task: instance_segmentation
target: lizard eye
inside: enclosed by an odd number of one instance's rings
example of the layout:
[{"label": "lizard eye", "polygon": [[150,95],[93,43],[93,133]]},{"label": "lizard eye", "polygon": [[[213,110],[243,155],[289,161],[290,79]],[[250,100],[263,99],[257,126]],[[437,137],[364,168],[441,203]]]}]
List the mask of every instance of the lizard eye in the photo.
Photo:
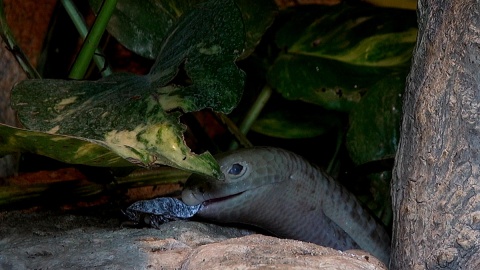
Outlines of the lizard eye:
[{"label": "lizard eye", "polygon": [[237,176],[237,175],[241,174],[244,169],[244,167],[240,164],[236,163],[232,165],[228,172],[228,174]]}]

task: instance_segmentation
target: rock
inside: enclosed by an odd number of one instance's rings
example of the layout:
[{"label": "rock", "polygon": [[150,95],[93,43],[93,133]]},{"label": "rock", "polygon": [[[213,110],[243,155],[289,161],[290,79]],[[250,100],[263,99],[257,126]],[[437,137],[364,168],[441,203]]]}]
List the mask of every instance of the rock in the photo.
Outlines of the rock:
[{"label": "rock", "polygon": [[255,234],[248,230],[190,221],[176,221],[162,225],[160,229],[142,228],[122,228],[118,218],[64,214],[52,212],[27,213],[17,212],[2,212],[0,216],[0,269],[155,269],[256,269],[260,268],[279,269],[385,269],[373,257],[342,252],[308,243]]},{"label": "rock", "polygon": [[372,257],[355,255],[351,253],[338,251],[330,248],[320,246],[310,243],[287,239],[281,239],[263,235],[256,234],[227,240],[216,243],[203,245],[192,251],[189,256],[182,264],[182,269],[257,269],[263,267],[270,269],[369,269],[386,269],[379,261]]}]

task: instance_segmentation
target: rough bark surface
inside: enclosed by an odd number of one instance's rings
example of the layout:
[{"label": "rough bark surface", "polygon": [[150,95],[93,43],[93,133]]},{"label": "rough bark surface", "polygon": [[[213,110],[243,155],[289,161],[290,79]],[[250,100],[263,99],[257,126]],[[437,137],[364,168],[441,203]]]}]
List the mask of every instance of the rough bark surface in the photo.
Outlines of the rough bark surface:
[{"label": "rough bark surface", "polygon": [[403,118],[401,139],[397,155],[392,188],[394,216],[393,248],[391,264],[391,269],[480,269],[480,68],[480,0],[425,0],[418,3],[419,32],[404,99]]},{"label": "rough bark surface", "polygon": [[33,213],[11,212],[0,212],[0,269],[155,269],[280,269],[284,270],[295,269],[323,269],[382,270],[386,269],[378,260],[360,251],[343,252],[300,241],[281,239],[257,234],[249,235],[251,231],[197,222],[179,221],[164,224],[158,229],[145,229],[121,228],[119,219],[106,217],[104,213],[86,216],[51,212],[37,211]]}]

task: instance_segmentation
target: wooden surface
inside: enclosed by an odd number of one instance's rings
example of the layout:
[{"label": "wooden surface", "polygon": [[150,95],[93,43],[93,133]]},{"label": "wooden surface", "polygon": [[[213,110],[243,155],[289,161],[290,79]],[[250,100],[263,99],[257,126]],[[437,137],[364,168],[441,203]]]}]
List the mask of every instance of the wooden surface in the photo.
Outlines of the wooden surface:
[{"label": "wooden surface", "polygon": [[400,143],[397,155],[392,189],[394,216],[393,248],[391,269],[479,269],[480,257],[480,90],[480,6],[478,1],[449,0],[447,1],[429,0],[419,2],[419,34],[404,99],[404,112]]}]

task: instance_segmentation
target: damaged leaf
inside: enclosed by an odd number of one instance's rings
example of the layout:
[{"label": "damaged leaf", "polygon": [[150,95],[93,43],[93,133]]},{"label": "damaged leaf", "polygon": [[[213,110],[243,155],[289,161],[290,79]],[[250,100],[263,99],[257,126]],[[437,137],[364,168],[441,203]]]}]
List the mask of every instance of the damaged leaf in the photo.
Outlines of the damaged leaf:
[{"label": "damaged leaf", "polygon": [[193,154],[183,140],[184,126],[178,122],[179,111],[187,112],[208,107],[226,113],[230,112],[238,103],[243,90],[244,73],[233,63],[243,49],[245,32],[244,34],[241,14],[233,1],[206,1],[184,15],[175,26],[171,28],[161,46],[157,60],[148,75],[142,76],[131,74],[115,74],[97,81],[29,80],[20,83],[13,89],[12,102],[22,123],[29,129],[51,134],[73,136],[79,139],[99,144],[132,163],[145,166],[167,165],[190,171],[216,176],[220,173],[217,163],[209,153],[199,155]]}]

